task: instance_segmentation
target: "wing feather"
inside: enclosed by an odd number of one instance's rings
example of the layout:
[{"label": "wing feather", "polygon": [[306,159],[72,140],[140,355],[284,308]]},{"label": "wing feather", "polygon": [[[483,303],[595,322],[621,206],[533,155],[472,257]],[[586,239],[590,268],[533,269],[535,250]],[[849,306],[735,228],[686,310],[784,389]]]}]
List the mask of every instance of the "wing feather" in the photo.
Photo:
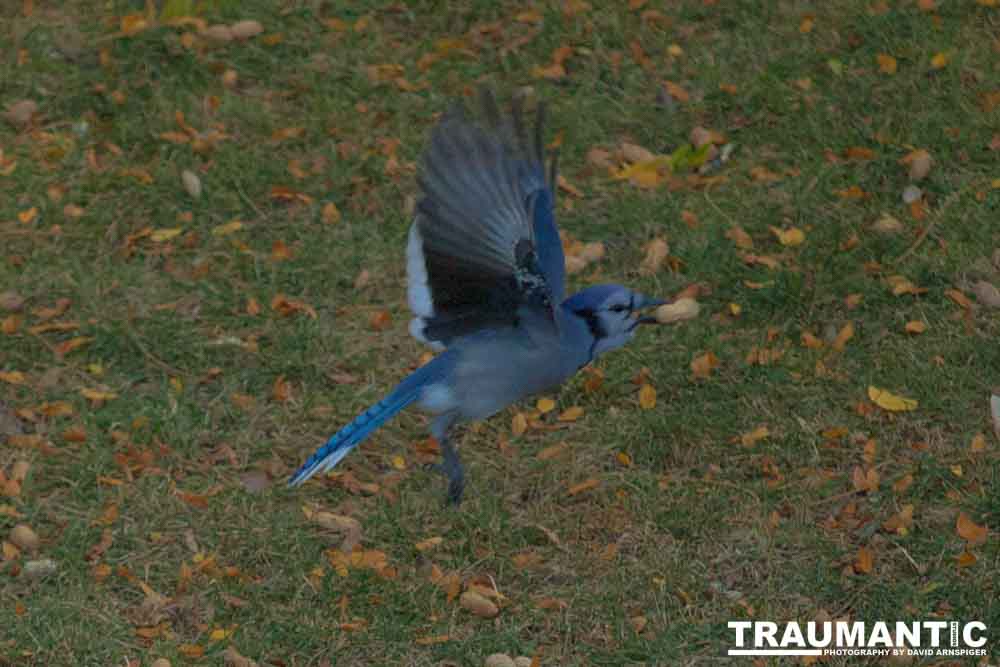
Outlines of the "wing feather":
[{"label": "wing feather", "polygon": [[533,136],[529,137],[523,119],[523,101],[515,96],[510,117],[504,118],[491,91],[485,89],[480,97],[485,127],[467,120],[461,109],[450,111],[433,130],[418,179],[422,194],[418,204],[407,248],[408,298],[415,317],[410,330],[419,339],[442,345],[485,328],[517,326],[524,308],[537,309],[553,323],[552,304],[562,301],[564,277],[563,254],[552,210],[554,182],[554,164],[546,175],[544,142],[544,109],[539,106]]}]

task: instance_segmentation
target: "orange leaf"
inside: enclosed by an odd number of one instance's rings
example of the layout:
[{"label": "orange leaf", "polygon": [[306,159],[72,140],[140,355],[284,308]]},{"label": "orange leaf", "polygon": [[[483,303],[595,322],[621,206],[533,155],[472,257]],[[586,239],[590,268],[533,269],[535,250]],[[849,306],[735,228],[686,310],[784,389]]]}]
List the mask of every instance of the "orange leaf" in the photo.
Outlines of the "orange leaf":
[{"label": "orange leaf", "polygon": [[682,87],[668,80],[663,84],[668,94],[679,102],[684,103],[688,102],[690,98],[690,94]]},{"label": "orange leaf", "polygon": [[872,572],[874,563],[874,559],[872,551],[867,547],[859,547],[853,566],[856,573],[861,574],[868,574]]},{"label": "orange leaf", "polygon": [[695,378],[707,379],[711,374],[713,370],[719,366],[720,360],[710,351],[693,359],[690,365],[693,374]]},{"label": "orange leaf", "polygon": [[986,541],[988,530],[986,526],[976,524],[965,512],[960,512],[956,525],[956,531],[959,536],[967,541],[971,545],[983,544]]},{"label": "orange leaf", "polygon": [[831,344],[832,349],[838,351],[842,351],[850,339],[853,338],[855,332],[853,323],[849,321],[842,328],[835,339]]},{"label": "orange leaf", "polygon": [[880,71],[885,74],[892,75],[896,73],[897,69],[897,61],[892,55],[881,53],[876,56],[876,60]]},{"label": "orange leaf", "polygon": [[272,396],[275,401],[280,402],[287,402],[291,396],[291,384],[286,380],[284,374],[275,379],[272,389]]},{"label": "orange leaf", "polygon": [[600,480],[594,478],[590,478],[575,485],[570,486],[567,492],[568,496],[575,496],[598,487],[600,484]]}]

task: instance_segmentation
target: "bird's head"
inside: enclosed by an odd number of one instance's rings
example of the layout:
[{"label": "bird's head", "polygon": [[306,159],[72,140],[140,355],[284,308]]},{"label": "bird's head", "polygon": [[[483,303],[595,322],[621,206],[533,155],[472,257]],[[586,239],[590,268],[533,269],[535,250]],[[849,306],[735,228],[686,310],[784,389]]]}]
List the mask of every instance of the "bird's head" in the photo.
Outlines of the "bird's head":
[{"label": "bird's head", "polygon": [[641,315],[642,310],[664,304],[666,301],[653,299],[621,285],[605,284],[587,288],[575,294],[564,302],[564,306],[571,312],[586,322],[594,339],[591,357],[595,358],[602,353],[621,347],[631,339],[640,324],[656,323],[655,317]]}]

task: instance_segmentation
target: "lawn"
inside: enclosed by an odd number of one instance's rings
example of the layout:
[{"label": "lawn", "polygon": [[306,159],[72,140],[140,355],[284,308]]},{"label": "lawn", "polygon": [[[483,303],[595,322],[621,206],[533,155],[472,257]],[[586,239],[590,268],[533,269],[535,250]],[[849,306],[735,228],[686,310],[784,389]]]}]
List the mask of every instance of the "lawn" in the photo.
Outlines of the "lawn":
[{"label": "lawn", "polygon": [[[531,657],[536,665],[706,664],[732,647],[731,620],[981,620],[989,626],[992,662],[1000,656],[1000,426],[990,418],[990,396],[1000,389],[1000,9],[995,0],[875,0],[871,2],[625,1],[435,2],[162,2],[10,0],[0,16],[0,665],[328,665],[482,665],[490,653]],[[557,216],[573,258],[582,244],[602,244],[604,257],[575,265],[568,289],[619,281],[650,295],[696,299],[696,317],[650,328],[543,400],[517,406],[458,435],[469,483],[460,508],[447,507],[425,416],[411,411],[380,430],[330,475],[290,490],[284,482],[312,450],[426,359],[427,350],[408,336],[404,252],[420,152],[437,117],[482,84],[548,104],[548,140],[561,151]]]}]

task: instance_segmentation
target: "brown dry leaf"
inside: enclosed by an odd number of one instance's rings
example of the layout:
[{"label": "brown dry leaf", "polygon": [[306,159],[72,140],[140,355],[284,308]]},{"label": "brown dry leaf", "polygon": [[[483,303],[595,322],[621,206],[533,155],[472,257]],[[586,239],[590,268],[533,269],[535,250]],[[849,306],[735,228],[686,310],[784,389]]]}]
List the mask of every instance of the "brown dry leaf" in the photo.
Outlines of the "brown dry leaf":
[{"label": "brown dry leaf", "polygon": [[523,435],[527,430],[528,425],[526,416],[522,413],[518,412],[512,418],[512,422],[511,426],[512,434],[516,437]]},{"label": "brown dry leaf", "polygon": [[770,435],[769,429],[765,426],[762,425],[757,427],[752,431],[743,434],[739,436],[739,440],[742,445],[746,447],[749,447],[766,438]]},{"label": "brown dry leaf", "polygon": [[286,261],[292,259],[294,255],[292,249],[288,247],[283,240],[280,239],[273,241],[270,259],[274,262]]},{"label": "brown dry leaf", "polygon": [[99,403],[117,398],[117,394],[106,390],[98,389],[82,388],[78,391],[83,397],[95,403]]},{"label": "brown dry leaf", "polygon": [[734,242],[737,247],[748,250],[753,248],[753,240],[740,226],[734,225],[725,232],[726,239],[727,238]]},{"label": "brown dry leaf", "polygon": [[629,142],[622,142],[619,147],[625,160],[630,163],[640,163],[649,162],[655,160],[657,156],[646,148]]},{"label": "brown dry leaf", "polygon": [[318,315],[312,306],[302,301],[288,299],[285,295],[278,293],[272,300],[270,304],[272,310],[283,316],[287,317],[297,313],[304,313],[312,319],[317,319]]},{"label": "brown dry leaf", "polygon": [[956,557],[956,561],[959,568],[966,568],[975,565],[978,560],[976,556],[967,550],[966,550]]},{"label": "brown dry leaf", "polygon": [[93,341],[93,337],[75,337],[57,344],[53,349],[53,350],[57,357],[61,358],[73,351],[77,350]]},{"label": "brown dry leaf", "polygon": [[883,214],[876,222],[872,224],[872,229],[877,232],[887,235],[899,233],[905,229],[904,225],[896,218],[888,214]]},{"label": "brown dry leaf", "polygon": [[855,331],[853,323],[849,321],[841,328],[835,339],[831,344],[831,348],[837,351],[842,351],[848,342],[850,340],[854,337]]},{"label": "brown dry leaf", "polygon": [[495,618],[499,613],[499,608],[494,602],[475,591],[469,590],[463,593],[460,597],[460,605],[465,609],[475,615],[484,618]]},{"label": "brown dry leaf", "polygon": [[885,531],[903,536],[907,535],[913,524],[914,505],[910,504],[902,505],[901,511],[893,515],[883,523],[882,527]]},{"label": "brown dry leaf", "polygon": [[245,40],[262,33],[264,29],[262,25],[257,21],[253,20],[242,20],[229,26],[233,38],[237,40]]},{"label": "brown dry leaf", "polygon": [[893,275],[886,278],[886,280],[889,284],[893,295],[898,296],[906,294],[919,295],[927,292],[929,288],[921,288],[916,286],[908,279],[900,275]]},{"label": "brown dry leaf", "polygon": [[638,394],[640,407],[645,410],[651,410],[655,408],[657,400],[657,394],[655,389],[651,384],[645,383],[640,387]]},{"label": "brown dry leaf", "polygon": [[914,320],[906,323],[904,329],[907,333],[914,334],[919,334],[924,333],[927,329],[927,325],[923,322]]},{"label": "brown dry leaf", "polygon": [[541,461],[549,460],[556,458],[564,453],[569,451],[569,446],[564,442],[563,442],[547,447],[538,452],[536,458]]},{"label": "brown dry leaf", "polygon": [[369,318],[369,326],[376,331],[382,331],[390,327],[392,323],[392,317],[388,310],[380,310],[374,313],[373,312]]},{"label": "brown dry leaf", "polygon": [[663,83],[664,88],[669,95],[680,103],[687,103],[690,99],[690,94],[683,88],[677,84],[666,79]]},{"label": "brown dry leaf", "polygon": [[1000,308],[1000,289],[985,280],[980,280],[975,283],[971,289],[977,300],[982,305],[992,308]]},{"label": "brown dry leaf", "polygon": [[567,495],[572,497],[596,488],[600,485],[600,480],[594,478],[590,478],[582,482],[570,486],[567,491]]},{"label": "brown dry leaf", "polygon": [[894,482],[892,487],[894,492],[898,494],[905,493],[913,483],[914,479],[913,474],[906,474],[901,478],[895,482]]},{"label": "brown dry leaf", "polygon": [[914,410],[918,404],[916,400],[896,395],[886,390],[870,385],[867,390],[869,398],[877,405],[885,410],[894,412]]},{"label": "brown dry leaf", "polygon": [[14,128],[18,130],[23,129],[30,125],[33,117],[38,110],[38,106],[34,101],[25,99],[8,104],[3,116]]},{"label": "brown dry leaf", "polygon": [[612,161],[610,152],[602,148],[594,147],[589,150],[587,154],[587,162],[597,167],[610,170],[614,169],[614,165]]},{"label": "brown dry leaf", "polygon": [[417,551],[422,552],[433,549],[443,543],[443,538],[439,536],[435,536],[416,543],[414,546]]},{"label": "brown dry leaf", "polygon": [[908,167],[908,175],[910,180],[915,182],[923,179],[928,175],[932,165],[932,159],[928,151],[924,149],[917,149],[909,153],[898,161],[899,163]]},{"label": "brown dry leaf", "polygon": [[977,524],[964,512],[960,512],[956,524],[956,531],[959,536],[971,545],[977,545],[985,542],[988,534],[988,528],[984,525]]},{"label": "brown dry leaf", "polygon": [[272,387],[272,399],[278,402],[287,402],[291,397],[291,384],[286,379],[284,375],[280,375],[275,380]]},{"label": "brown dry leaf", "polygon": [[709,378],[713,370],[720,365],[720,360],[711,351],[696,357],[692,361],[690,365],[691,370],[695,379],[705,379]]},{"label": "brown dry leaf", "polygon": [[877,471],[873,468],[864,469],[860,466],[855,466],[852,472],[852,481],[854,490],[860,492],[868,492],[873,493],[877,491],[879,487],[880,477]]},{"label": "brown dry leaf", "polygon": [[669,245],[663,238],[657,238],[650,241],[645,247],[645,255],[640,265],[640,273],[644,275],[652,275],[659,271],[662,267],[669,254]]},{"label": "brown dry leaf", "polygon": [[858,549],[853,565],[854,571],[858,574],[869,574],[872,572],[874,564],[874,559],[872,551],[867,547],[863,546]]},{"label": "brown dry leaf", "polygon": [[336,205],[332,202],[328,202],[323,206],[321,216],[324,223],[331,224],[338,222],[342,219],[342,216]]},{"label": "brown dry leaf", "polygon": [[810,332],[803,332],[801,335],[801,341],[803,346],[810,349],[820,349],[825,346],[823,341]]},{"label": "brown dry leaf", "polygon": [[563,79],[566,75],[566,71],[564,67],[561,63],[553,63],[546,66],[536,65],[532,67],[532,76],[535,78],[556,81]]},{"label": "brown dry leaf", "polygon": [[944,294],[957,305],[964,309],[971,309],[973,304],[963,293],[955,289],[945,289]]}]

